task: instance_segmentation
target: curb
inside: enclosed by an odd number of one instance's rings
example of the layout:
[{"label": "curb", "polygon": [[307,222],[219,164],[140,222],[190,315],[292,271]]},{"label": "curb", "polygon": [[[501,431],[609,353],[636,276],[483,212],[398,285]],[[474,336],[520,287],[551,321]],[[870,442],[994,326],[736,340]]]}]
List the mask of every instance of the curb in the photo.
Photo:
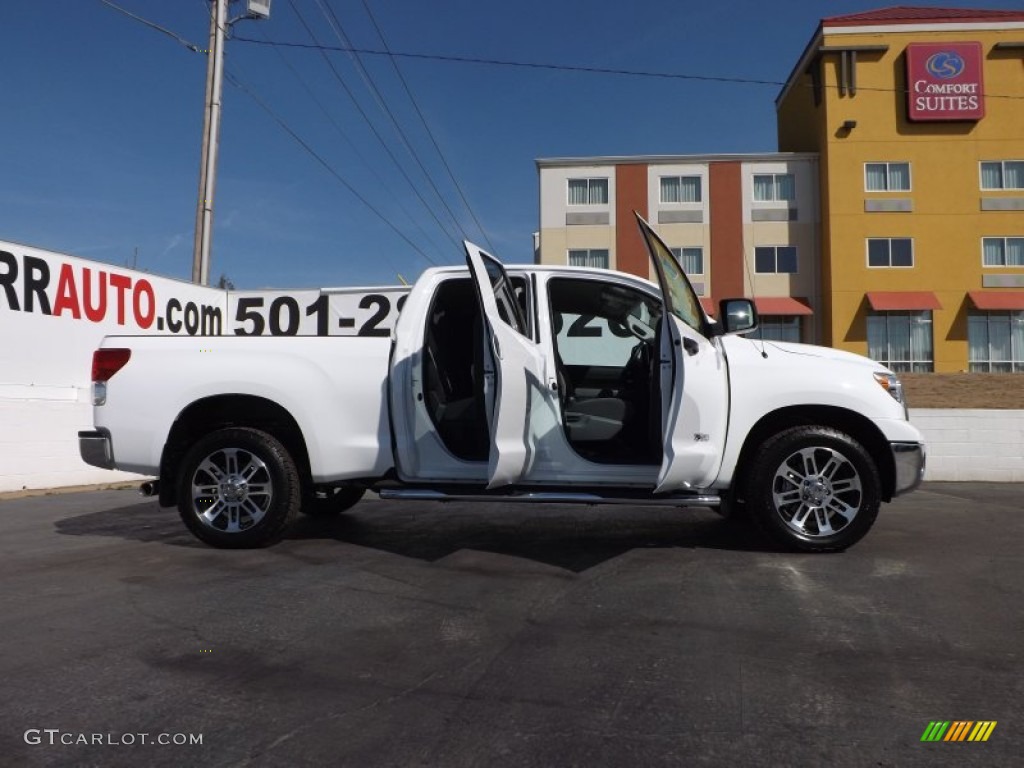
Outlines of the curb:
[{"label": "curb", "polygon": [[139,486],[143,480],[87,485],[68,486],[44,489],[27,489],[12,491],[0,492],[0,501],[13,499],[94,491],[117,490],[137,490]]}]

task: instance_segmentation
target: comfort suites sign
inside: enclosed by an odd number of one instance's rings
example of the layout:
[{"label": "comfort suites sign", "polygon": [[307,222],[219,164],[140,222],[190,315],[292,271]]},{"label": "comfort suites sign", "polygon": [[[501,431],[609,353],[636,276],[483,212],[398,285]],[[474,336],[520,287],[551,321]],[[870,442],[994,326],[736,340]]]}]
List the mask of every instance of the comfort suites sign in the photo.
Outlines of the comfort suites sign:
[{"label": "comfort suites sign", "polygon": [[907,46],[906,57],[908,92],[908,118],[912,121],[976,121],[984,117],[983,69],[981,44],[977,42],[912,44]]}]

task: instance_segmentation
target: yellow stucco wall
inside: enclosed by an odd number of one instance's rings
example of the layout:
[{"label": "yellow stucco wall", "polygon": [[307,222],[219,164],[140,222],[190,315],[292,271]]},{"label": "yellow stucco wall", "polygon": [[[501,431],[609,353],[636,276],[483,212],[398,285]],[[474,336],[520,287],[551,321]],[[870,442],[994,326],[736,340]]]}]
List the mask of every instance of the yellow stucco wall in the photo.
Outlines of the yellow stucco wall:
[{"label": "yellow stucco wall", "polygon": [[[983,268],[981,239],[985,236],[1024,236],[1024,212],[981,211],[981,196],[1024,196],[1024,192],[981,193],[979,163],[984,160],[1024,160],[1024,50],[994,51],[996,42],[1024,39],[1024,30],[970,30],[931,32],[883,32],[867,34],[830,34],[826,27],[822,45],[832,47],[889,45],[885,54],[860,54],[856,69],[857,91],[853,96],[838,93],[839,54],[826,54],[822,64],[823,100],[817,108],[812,100],[809,75],[801,77],[780,101],[778,112],[781,151],[818,151],[821,156],[822,254],[822,288],[828,308],[822,315],[826,343],[863,354],[866,350],[867,291],[934,291],[943,308],[932,313],[935,371],[955,371],[967,369],[967,291],[981,289],[983,274],[1024,274],[1024,268]],[[986,116],[977,122],[908,123],[904,53],[907,43],[979,41],[982,45]],[[914,244],[914,268],[868,268],[866,239],[870,237],[910,237]],[[879,161],[911,163],[910,192],[865,192],[864,164]],[[865,200],[909,199],[913,212],[865,212]],[[846,132],[840,127],[847,120],[856,120],[856,127]]]}]

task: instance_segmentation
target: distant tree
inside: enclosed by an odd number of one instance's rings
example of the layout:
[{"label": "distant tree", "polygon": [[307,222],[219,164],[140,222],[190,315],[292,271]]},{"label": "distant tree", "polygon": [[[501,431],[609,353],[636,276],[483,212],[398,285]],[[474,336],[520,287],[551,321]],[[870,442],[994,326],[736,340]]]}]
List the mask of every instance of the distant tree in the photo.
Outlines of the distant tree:
[{"label": "distant tree", "polygon": [[222,272],[216,285],[217,288],[229,290],[234,290],[235,286],[231,279],[224,273]]}]

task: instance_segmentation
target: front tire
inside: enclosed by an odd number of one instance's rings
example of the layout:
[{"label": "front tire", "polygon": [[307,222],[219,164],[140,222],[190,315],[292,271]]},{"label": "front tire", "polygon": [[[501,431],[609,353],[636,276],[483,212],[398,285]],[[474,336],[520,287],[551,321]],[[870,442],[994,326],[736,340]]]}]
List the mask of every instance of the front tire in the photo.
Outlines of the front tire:
[{"label": "front tire", "polygon": [[881,482],[877,467],[867,452],[854,438],[836,429],[820,426],[800,426],[783,431],[765,442],[754,455],[745,495],[747,509],[753,522],[772,543],[789,550],[812,552],[839,551],[850,547],[866,535],[877,517],[881,500]]},{"label": "front tire", "polygon": [[203,437],[187,452],[180,465],[178,476],[178,509],[183,522],[195,536],[207,544],[221,548],[255,548],[269,545],[279,540],[299,509],[301,496],[301,483],[294,461],[283,444],[270,434],[257,429],[237,427],[216,430]]}]

